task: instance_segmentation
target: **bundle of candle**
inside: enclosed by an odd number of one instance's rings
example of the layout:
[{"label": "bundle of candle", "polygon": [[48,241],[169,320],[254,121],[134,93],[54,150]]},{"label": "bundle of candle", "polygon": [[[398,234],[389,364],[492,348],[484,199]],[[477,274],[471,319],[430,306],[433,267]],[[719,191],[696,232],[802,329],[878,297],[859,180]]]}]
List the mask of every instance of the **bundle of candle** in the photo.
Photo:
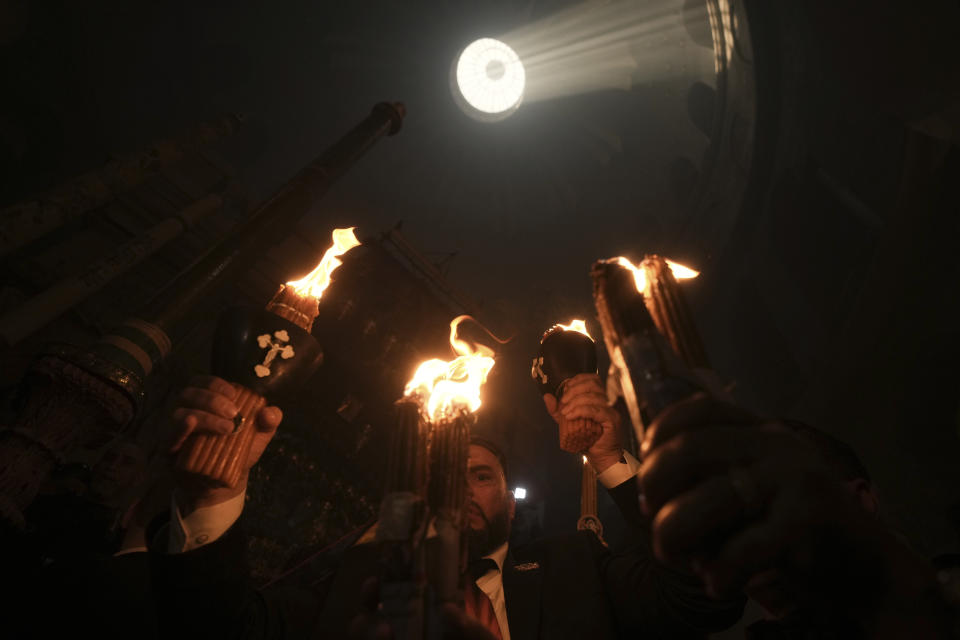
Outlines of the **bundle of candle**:
[{"label": "bundle of candle", "polygon": [[[538,385],[542,394],[551,394],[559,401],[569,380],[578,374],[587,373],[597,373],[596,345],[587,331],[585,321],[576,319],[567,324],[556,324],[543,334],[538,355],[534,358],[531,374]],[[591,419],[579,419],[572,421],[561,420],[559,427],[559,442],[563,450],[575,453],[586,451],[602,434],[602,426]]]},{"label": "bundle of candle", "polygon": [[[459,316],[450,323],[450,344],[457,356],[452,360],[431,359],[420,364],[404,389],[404,397],[398,404],[398,421],[388,457],[387,489],[381,508],[377,539],[384,544],[381,596],[383,610],[399,637],[418,637],[423,631],[423,585],[417,584],[418,563],[423,563],[435,602],[462,602],[461,577],[463,570],[463,508],[466,498],[466,467],[471,428],[475,413],[481,406],[481,388],[494,364],[493,352],[487,347],[470,343],[457,337],[458,326],[470,316]],[[436,534],[422,545],[427,520],[431,521]]]},{"label": "bundle of candle", "polygon": [[281,285],[278,291],[266,307],[267,311],[293,322],[305,330],[310,331],[319,311],[318,303],[331,282],[332,274],[342,263],[339,257],[360,244],[354,233],[355,226],[350,228],[336,229],[332,232],[333,244],[325,253],[320,263],[304,278]]},{"label": "bundle of candle", "polygon": [[[700,344],[692,324],[688,322],[681,330],[670,323],[680,316],[689,321],[689,315],[676,287],[676,277],[694,277],[697,272],[656,257],[644,262],[644,268],[638,268],[624,257],[596,262],[592,270],[595,302],[607,349],[639,441],[642,440],[644,424],[650,421],[667,405],[687,397],[703,387],[692,372],[692,366],[677,356],[686,346],[688,358],[697,355],[690,345]],[[659,318],[664,327],[660,329],[655,318]],[[666,336],[672,336],[675,343],[669,342]],[[688,315],[678,316],[678,309]],[[683,329],[691,335],[682,336]]]},{"label": "bundle of candle", "polygon": [[281,285],[279,290],[263,310],[231,310],[223,315],[214,336],[212,372],[231,382],[237,391],[234,403],[238,409],[234,433],[222,436],[195,434],[183,447],[176,463],[180,470],[218,486],[235,487],[241,479],[256,431],[255,418],[270,397],[292,382],[303,381],[312,374],[322,357],[319,345],[311,334],[313,322],[319,312],[318,303],[331,281],[331,274],[341,263],[338,257],[360,244],[354,234],[354,228],[333,230],[333,244],[325,253],[319,265],[303,279]]},{"label": "bundle of candle", "polygon": [[705,351],[680,287],[678,281],[697,277],[699,272],[675,262],[657,255],[649,255],[644,257],[639,266],[635,266],[627,259],[621,256],[615,259],[619,265],[628,269],[633,273],[637,290],[643,294],[644,302],[658,330],[669,342],[674,350],[688,366],[696,368],[705,368],[709,367]]},{"label": "bundle of candle", "polygon": [[420,404],[412,399],[403,399],[397,402],[397,420],[388,451],[385,492],[381,504],[376,533],[376,538],[380,546],[380,599],[383,615],[391,621],[394,637],[417,639],[424,638],[424,570],[423,541],[426,535],[429,515],[425,503],[429,426],[421,417]]}]

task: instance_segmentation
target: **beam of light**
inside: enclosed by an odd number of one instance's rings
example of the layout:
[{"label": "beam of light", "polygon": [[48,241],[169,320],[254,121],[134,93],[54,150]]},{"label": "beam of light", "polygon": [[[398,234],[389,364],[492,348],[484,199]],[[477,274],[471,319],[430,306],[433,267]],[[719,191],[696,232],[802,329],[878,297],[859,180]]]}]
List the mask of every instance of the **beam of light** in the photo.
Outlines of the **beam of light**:
[{"label": "beam of light", "polygon": [[[499,38],[516,52],[526,73],[526,84],[522,101],[529,102],[596,91],[616,89],[627,90],[636,84],[682,75],[685,62],[697,47],[686,31],[684,21],[692,18],[688,10],[685,16],[683,3],[679,0],[594,0],[577,5],[503,35]],[[714,63],[712,51],[704,49],[696,64],[710,70]],[[693,19],[709,21],[705,2],[702,11],[697,9]]]},{"label": "beam of light", "polygon": [[515,51],[503,42],[490,38],[482,38],[471,43],[462,52],[456,64],[455,75],[457,87],[462,97],[470,107],[477,110],[483,119],[505,117],[517,108],[524,96],[525,82],[525,69]]}]

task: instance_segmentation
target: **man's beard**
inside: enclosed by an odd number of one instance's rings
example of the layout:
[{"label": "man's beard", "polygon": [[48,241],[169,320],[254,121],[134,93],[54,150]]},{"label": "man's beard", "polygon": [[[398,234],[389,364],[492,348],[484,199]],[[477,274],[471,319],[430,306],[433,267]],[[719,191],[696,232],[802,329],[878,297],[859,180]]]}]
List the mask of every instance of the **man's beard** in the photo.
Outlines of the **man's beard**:
[{"label": "man's beard", "polygon": [[475,529],[468,527],[467,533],[468,559],[471,561],[479,559],[487,555],[507,541],[510,533],[510,521],[507,505],[488,520],[477,506],[477,511],[485,521],[483,529]]}]

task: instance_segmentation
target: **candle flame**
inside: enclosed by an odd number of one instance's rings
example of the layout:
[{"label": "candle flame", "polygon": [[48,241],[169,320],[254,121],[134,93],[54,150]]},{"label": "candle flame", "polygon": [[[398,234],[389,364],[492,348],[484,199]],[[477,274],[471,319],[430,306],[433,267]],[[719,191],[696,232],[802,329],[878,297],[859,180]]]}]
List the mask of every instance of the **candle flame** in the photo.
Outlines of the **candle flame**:
[{"label": "candle flame", "polygon": [[582,457],[583,464],[587,464],[587,458],[584,454]]},{"label": "candle flame", "polygon": [[679,280],[697,278],[700,274],[700,272],[669,259],[664,259],[670,268],[675,278]]},{"label": "candle flame", "polygon": [[333,244],[327,249],[317,267],[302,279],[285,283],[288,287],[293,287],[297,294],[306,297],[313,297],[319,300],[330,283],[332,274],[343,262],[338,258],[355,247],[361,244],[354,234],[355,226],[350,228],[334,229],[332,233]]},{"label": "candle flame", "polygon": [[592,340],[592,338],[588,332],[584,320],[580,319],[572,319],[568,325],[558,324],[556,326],[566,331],[574,331],[584,335]]},{"label": "candle flame", "polygon": [[[625,257],[620,256],[613,259],[614,262],[632,271],[637,288],[642,293],[647,293],[647,282],[645,273],[642,267],[638,267]],[[674,276],[677,280],[690,279],[699,276],[699,272],[693,269],[669,259],[664,259]]]},{"label": "candle flame", "polygon": [[461,411],[475,412],[481,405],[480,390],[494,364],[493,351],[484,345],[475,345],[457,337],[457,328],[461,322],[471,316],[461,315],[450,322],[450,344],[457,357],[449,361],[433,359],[422,362],[405,388],[404,396],[417,398],[425,415],[432,423],[454,418]]}]

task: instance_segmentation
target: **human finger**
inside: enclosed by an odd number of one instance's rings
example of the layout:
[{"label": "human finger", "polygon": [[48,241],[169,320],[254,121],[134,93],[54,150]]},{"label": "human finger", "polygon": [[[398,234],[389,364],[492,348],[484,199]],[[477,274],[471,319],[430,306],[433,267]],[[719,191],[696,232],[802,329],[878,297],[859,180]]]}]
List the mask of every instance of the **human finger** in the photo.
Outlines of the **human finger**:
[{"label": "human finger", "polygon": [[170,448],[170,453],[178,450],[190,435],[196,432],[206,432],[218,435],[230,434],[235,428],[233,421],[202,411],[182,407],[174,411],[173,416],[174,423],[179,427],[173,444]]},{"label": "human finger", "polygon": [[560,403],[559,407],[560,413],[566,413],[570,408],[584,404],[591,404],[608,405],[609,403],[606,395],[601,389],[584,389],[572,395],[565,393]]},{"label": "human finger", "polygon": [[739,469],[727,474],[714,476],[665,504],[657,513],[652,525],[653,547],[658,558],[665,562],[675,562],[683,558],[712,555],[728,536],[746,525],[758,515],[775,490],[775,480],[756,467],[749,469]]},{"label": "human finger", "polygon": [[738,425],[757,424],[761,421],[750,412],[738,406],[720,402],[704,393],[697,393],[689,398],[671,405],[659,413],[647,429],[641,447],[641,455],[645,456],[655,449],[683,432],[717,424]]},{"label": "human finger", "polygon": [[266,433],[272,433],[278,428],[283,418],[283,414],[279,407],[275,406],[265,406],[260,412],[257,417],[257,427],[259,431]]},{"label": "human finger", "polygon": [[276,433],[279,425],[282,419],[282,412],[276,407],[263,407],[258,415],[255,425],[256,431],[250,448],[247,465],[248,467],[252,467],[258,461]]},{"label": "human finger", "polygon": [[740,589],[756,574],[774,566],[789,543],[793,533],[786,520],[772,518],[759,521],[733,535],[713,557],[701,563],[700,572],[710,594],[720,597]]},{"label": "human finger", "polygon": [[749,466],[759,459],[770,442],[765,432],[745,428],[741,426],[715,426],[710,428],[681,434],[655,449],[644,459],[639,476],[650,514],[655,514],[665,503],[682,493],[689,490],[711,476],[727,474],[730,469]]},{"label": "human finger", "polygon": [[543,400],[548,413],[555,421],[559,422],[558,403],[557,398],[553,394],[547,393],[543,395]]},{"label": "human finger", "polygon": [[172,419],[177,428],[171,440],[168,448],[168,452],[172,453],[178,450],[186,440],[194,431],[197,425],[197,419],[189,410],[183,409],[176,409],[172,415]]},{"label": "human finger", "polygon": [[217,415],[223,418],[232,420],[238,414],[238,409],[232,400],[221,393],[198,387],[185,387],[180,395],[181,406]]},{"label": "human finger", "polygon": [[587,404],[582,404],[574,407],[569,413],[564,413],[564,420],[589,419],[599,424],[611,427],[616,425],[617,414],[609,407],[605,405]]},{"label": "human finger", "polygon": [[235,386],[223,379],[215,376],[205,375],[199,375],[192,378],[188,386],[192,387],[201,388],[224,396],[231,400],[235,400],[237,394],[237,390]]},{"label": "human finger", "polygon": [[574,376],[566,381],[563,387],[563,392],[560,399],[562,403],[582,393],[598,392],[605,396],[605,389],[597,374],[589,373],[582,373]]}]

